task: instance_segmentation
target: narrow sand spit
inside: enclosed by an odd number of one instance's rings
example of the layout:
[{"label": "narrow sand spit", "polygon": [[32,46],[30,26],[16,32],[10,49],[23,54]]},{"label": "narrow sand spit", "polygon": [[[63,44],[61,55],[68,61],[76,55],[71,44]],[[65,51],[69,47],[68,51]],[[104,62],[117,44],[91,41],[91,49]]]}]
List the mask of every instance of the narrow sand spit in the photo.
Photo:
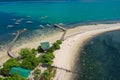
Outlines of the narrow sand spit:
[{"label": "narrow sand spit", "polygon": [[[105,24],[89,25],[79,26],[75,28],[68,29],[66,34],[66,38],[62,45],[61,44],[61,49],[56,51],[55,54],[56,58],[54,60],[54,64],[52,65],[63,68],[70,70],[72,70],[75,60],[76,56],[78,55],[78,51],[82,46],[86,40],[87,40],[101,33],[113,30],[117,30],[120,29],[120,23],[115,23],[117,24]],[[64,32],[56,32],[58,33],[54,33],[43,37],[44,38],[38,37],[33,39],[35,40],[31,41],[30,41],[25,44],[21,45],[18,47],[13,47],[13,53],[15,53],[15,55],[18,55],[19,50],[23,48],[35,48],[41,43],[39,42],[50,41],[48,42],[52,43],[57,40],[60,39],[63,33]],[[73,74],[60,70],[57,69],[57,73],[55,78],[53,79],[56,80],[70,80],[70,76]],[[8,59],[10,58],[7,55],[7,50],[5,50],[0,52],[0,65],[1,65]]]},{"label": "narrow sand spit", "polygon": [[[80,52],[80,47],[81,47],[83,46],[85,41],[97,35],[105,32],[114,30],[118,30],[120,29],[120,25],[115,25],[111,27],[112,26],[106,27],[109,25],[105,25],[107,26],[102,29],[95,29],[83,32],[84,33],[77,33],[68,37],[66,37],[65,42],[64,40],[62,46],[61,44],[61,49],[56,51],[55,50],[55,54],[56,58],[54,59],[54,63],[53,65],[58,67],[70,70],[72,70],[75,63],[74,64],[76,57],[77,59],[78,53],[79,50]],[[59,69],[57,69],[57,73],[54,79],[55,80],[72,80],[72,73],[67,72]]]}]

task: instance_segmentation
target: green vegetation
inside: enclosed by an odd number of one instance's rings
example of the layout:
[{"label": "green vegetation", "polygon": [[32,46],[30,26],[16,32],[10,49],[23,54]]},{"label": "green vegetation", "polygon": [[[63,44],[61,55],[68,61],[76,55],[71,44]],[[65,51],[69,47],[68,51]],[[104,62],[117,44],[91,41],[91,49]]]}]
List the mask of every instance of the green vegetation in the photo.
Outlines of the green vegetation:
[{"label": "green vegetation", "polygon": [[21,49],[19,53],[22,60],[23,61],[20,61],[16,59],[12,58],[7,61],[3,64],[3,68],[0,70],[0,74],[5,75],[3,76],[8,76],[9,74],[10,69],[13,67],[20,67],[32,70],[33,69],[37,66],[38,66],[39,63],[37,58],[35,56],[36,51],[35,53],[36,50],[31,50],[28,48],[23,48],[25,49]]},{"label": "green vegetation", "polygon": [[31,50],[27,48],[23,49],[21,49],[21,51],[19,53],[23,59],[22,63],[21,64],[22,67],[28,69],[32,70],[33,69],[39,64],[39,63],[36,57],[35,56],[35,52],[36,50],[31,49],[33,50]]},{"label": "green vegetation", "polygon": [[23,77],[17,74],[13,74],[14,75],[6,77],[3,79],[0,80],[28,80]]},{"label": "green vegetation", "polygon": [[0,80],[3,80],[3,78],[0,78]]},{"label": "green vegetation", "polygon": [[35,57],[30,55],[30,56],[24,59],[23,60],[21,64],[22,67],[28,69],[32,70],[33,69],[38,66],[39,62],[38,61]]},{"label": "green vegetation", "polygon": [[7,59],[6,63],[3,64],[3,68],[0,70],[0,74],[5,75],[3,76],[8,76],[9,74],[9,72],[10,68],[20,66],[20,62],[19,62],[15,59],[12,58],[8,60]]},{"label": "green vegetation", "polygon": [[[38,57],[38,61],[42,63],[43,66],[51,66],[53,62],[53,60],[55,57],[55,55],[53,53],[54,51],[60,49],[60,44],[62,44],[62,41],[61,40],[57,40],[52,46],[53,47],[51,47],[46,51],[47,52],[43,54]],[[40,50],[42,49],[40,48],[39,48]]]},{"label": "green vegetation", "polygon": [[56,43],[61,44],[62,44],[62,40],[57,40]]},{"label": "green vegetation", "polygon": [[34,74],[41,74],[41,70],[40,69],[36,69],[34,72]]},{"label": "green vegetation", "polygon": [[37,50],[33,48],[32,50],[31,48],[31,51],[33,55],[37,55],[38,51]]},{"label": "green vegetation", "polygon": [[13,75],[5,77],[6,78],[0,78],[0,80],[28,80],[23,77],[17,74],[13,74]]},{"label": "green vegetation", "polygon": [[40,69],[36,69],[34,72],[34,80],[38,80],[39,79],[41,74],[41,70]]},{"label": "green vegetation", "polygon": [[56,50],[60,49],[60,45],[58,43],[54,43],[53,46],[55,50]]},{"label": "green vegetation", "polygon": [[56,57],[55,56],[53,53],[48,53],[48,52],[44,54],[39,56],[38,58],[39,62],[41,62],[43,66],[51,66],[53,62],[52,60]]},{"label": "green vegetation", "polygon": [[[20,56],[16,59],[12,58],[8,60],[3,64],[3,68],[1,69],[0,70],[0,74],[7,77],[3,78],[5,79],[0,78],[0,80],[26,80],[26,79],[17,74],[10,75],[9,72],[12,67],[19,67],[31,70],[35,69],[39,64],[40,62],[44,67],[48,67],[47,68],[41,75],[41,70],[37,69],[34,72],[34,79],[37,80],[40,78],[42,78],[46,80],[49,80],[55,75],[56,71],[56,70],[49,66],[51,66],[53,62],[53,60],[55,57],[56,56],[52,53],[56,50],[60,49],[60,44],[62,44],[62,41],[61,40],[57,40],[45,53],[42,49],[41,46],[37,46],[39,47],[36,49],[32,48],[34,49],[25,48],[20,50],[19,54]],[[36,56],[38,52],[42,52],[42,54],[38,57],[36,57]]]},{"label": "green vegetation", "polygon": [[21,57],[23,59],[30,55],[32,55],[32,52],[29,48],[25,48],[20,50],[19,54]]},{"label": "green vegetation", "polygon": [[45,80],[51,80],[52,77],[54,77],[56,73],[56,69],[52,68],[53,67],[48,67],[41,75],[41,77]]},{"label": "green vegetation", "polygon": [[60,44],[62,44],[62,41],[61,40],[57,40],[53,45],[52,48],[53,46],[54,50],[59,50],[60,48]]},{"label": "green vegetation", "polygon": [[52,53],[55,51],[54,48],[55,47],[51,47],[46,51]]},{"label": "green vegetation", "polygon": [[38,52],[43,53],[45,51],[40,47],[42,46],[38,46],[37,50]]}]

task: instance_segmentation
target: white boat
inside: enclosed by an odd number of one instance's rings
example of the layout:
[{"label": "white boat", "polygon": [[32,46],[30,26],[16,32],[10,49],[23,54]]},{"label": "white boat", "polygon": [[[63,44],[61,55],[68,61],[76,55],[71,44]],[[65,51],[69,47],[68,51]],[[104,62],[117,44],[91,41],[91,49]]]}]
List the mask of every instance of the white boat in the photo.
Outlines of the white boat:
[{"label": "white boat", "polygon": [[12,33],[12,35],[16,35],[16,33]]},{"label": "white boat", "polygon": [[26,21],[26,23],[30,24],[34,23],[31,21]]},{"label": "white boat", "polygon": [[15,21],[18,22],[18,23],[22,21],[21,19]]},{"label": "white boat", "polygon": [[14,19],[16,18],[12,19],[14,21],[17,19]]},{"label": "white boat", "polygon": [[41,29],[44,29],[44,26],[43,25],[39,25]]},{"label": "white boat", "polygon": [[22,29],[25,31],[27,31],[27,28]]},{"label": "white boat", "polygon": [[21,21],[25,20],[23,19],[25,18],[20,18]]},{"label": "white boat", "polygon": [[59,23],[58,25],[63,26],[64,24],[63,23]]},{"label": "white boat", "polygon": [[6,27],[10,28],[15,27],[13,25],[9,25]]},{"label": "white boat", "polygon": [[32,16],[27,16],[27,18],[30,18]]},{"label": "white boat", "polygon": [[50,24],[46,24],[47,27],[51,27],[51,25]]},{"label": "white boat", "polygon": [[41,17],[41,19],[45,19],[45,17]]},{"label": "white boat", "polygon": [[21,24],[19,22],[15,22],[16,25]]}]

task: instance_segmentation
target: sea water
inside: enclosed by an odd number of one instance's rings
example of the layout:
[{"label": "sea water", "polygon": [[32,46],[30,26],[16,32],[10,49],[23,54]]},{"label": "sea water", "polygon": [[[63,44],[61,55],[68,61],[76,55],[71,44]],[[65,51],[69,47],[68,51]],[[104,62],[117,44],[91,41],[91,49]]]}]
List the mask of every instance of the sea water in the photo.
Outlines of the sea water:
[{"label": "sea water", "polygon": [[[98,2],[96,2],[100,0],[92,1],[94,0],[84,0],[80,1],[66,1],[60,2],[33,2],[35,1],[27,2],[29,1],[25,2],[0,2],[0,45],[4,45],[7,41],[9,43],[15,36],[16,31],[19,30],[23,30],[24,28],[28,29],[28,31],[22,34],[26,37],[34,35],[41,34],[41,35],[49,31],[51,31],[51,33],[54,29],[53,24],[56,24],[61,23],[65,25],[64,27],[71,27],[70,25],[81,23],[85,23],[85,24],[89,22],[96,22],[115,21],[119,21],[120,19],[120,2],[118,1],[106,1],[108,0]],[[29,23],[28,25],[27,21],[32,21],[32,23]],[[17,20],[22,20],[18,23],[16,23]],[[41,30],[41,26],[45,28]],[[40,30],[36,32],[35,32],[36,30]]]}]

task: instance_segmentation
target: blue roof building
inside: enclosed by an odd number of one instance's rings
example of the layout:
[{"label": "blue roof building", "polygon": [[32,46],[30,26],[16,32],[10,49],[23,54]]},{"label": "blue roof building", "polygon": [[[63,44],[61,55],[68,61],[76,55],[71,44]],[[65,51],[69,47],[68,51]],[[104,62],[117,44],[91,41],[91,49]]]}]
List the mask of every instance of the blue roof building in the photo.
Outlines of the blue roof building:
[{"label": "blue roof building", "polygon": [[20,67],[12,67],[10,71],[9,72],[10,75],[14,74],[15,73],[16,73],[21,76],[25,78],[28,78],[30,74],[31,70],[24,69]]}]

